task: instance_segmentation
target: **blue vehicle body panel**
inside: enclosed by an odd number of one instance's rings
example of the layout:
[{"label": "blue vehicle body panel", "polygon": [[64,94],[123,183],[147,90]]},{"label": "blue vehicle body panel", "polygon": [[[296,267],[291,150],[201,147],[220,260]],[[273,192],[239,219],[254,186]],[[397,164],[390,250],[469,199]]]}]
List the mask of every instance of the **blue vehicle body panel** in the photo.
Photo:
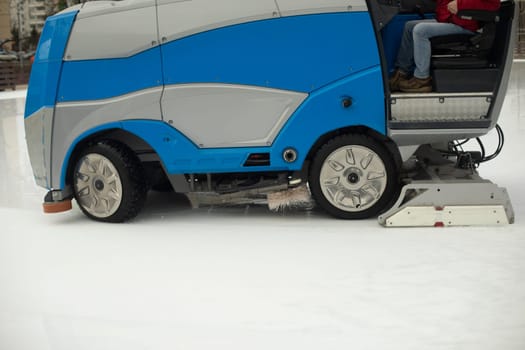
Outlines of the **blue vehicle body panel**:
[{"label": "blue vehicle body panel", "polygon": [[59,89],[58,102],[104,99],[163,85],[162,78],[162,70],[160,58],[160,48],[156,47],[126,58],[93,60],[77,61],[68,61],[63,63],[63,71]]},{"label": "blue vehicle body panel", "polygon": [[[250,153],[269,152],[271,148],[234,148],[212,149],[200,149],[184,135],[164,122],[152,120],[129,120],[120,122],[101,125],[82,134],[72,143],[66,155],[66,159],[70,158],[76,145],[89,136],[105,130],[116,129],[125,130],[146,141],[158,154],[168,173],[203,173],[211,169],[223,169],[216,172],[236,172],[240,169]],[[61,180],[60,187],[64,187],[66,183],[66,176],[68,165],[66,161],[61,170]],[[262,167],[255,167],[251,169],[242,169],[244,170],[260,171]],[[276,170],[272,166],[271,170]]]},{"label": "blue vehicle body panel", "polygon": [[[173,128],[162,122],[149,121],[127,121],[122,123],[124,129],[144,139],[149,141],[151,146],[157,151],[164,165],[169,173],[206,173],[210,169],[218,170],[210,172],[239,172],[250,153],[269,152],[269,148],[262,147],[242,148],[228,148],[200,149],[181,133]],[[244,168],[243,170],[260,171],[262,167],[258,167],[255,169],[248,169]],[[271,170],[278,170],[272,167]]]},{"label": "blue vehicle body panel", "polygon": [[32,66],[26,102],[25,115],[26,118],[43,107],[53,107],[56,101],[57,91],[60,78],[63,57],[73,22],[74,22],[77,12],[73,11],[58,15],[49,17],[41,35],[37,51],[35,55],[35,60]]},{"label": "blue vehicle body panel", "polygon": [[[46,43],[41,45],[36,63],[41,65],[41,71],[37,68],[31,89],[45,91],[45,97],[28,99],[29,113],[45,105],[53,106],[58,102],[88,101],[105,99],[164,85],[212,83],[256,86],[307,93],[308,97],[286,122],[271,145],[262,147],[201,148],[169,124],[159,120],[125,120],[96,126],[80,135],[69,148],[62,164],[60,183],[62,189],[66,184],[66,172],[70,156],[76,145],[86,137],[107,129],[123,129],[143,139],[157,152],[167,171],[172,174],[191,173],[220,173],[286,171],[300,170],[309,151],[322,135],[350,126],[364,126],[386,135],[386,119],[382,77],[378,48],[370,17],[366,11],[295,16],[258,21],[224,27],[179,39],[125,58],[76,61],[62,61],[64,50],[74,17],[70,12],[52,19],[57,22],[46,24],[42,40],[53,38],[53,45],[45,53]],[[270,166],[245,167],[244,163],[251,153],[270,153]],[[290,164],[282,158],[284,149],[293,148],[298,152],[298,159]],[[346,109],[342,104],[343,98],[351,98],[352,106]],[[46,87],[39,86],[37,81],[48,82]],[[52,74],[51,80],[43,74]]]},{"label": "blue vehicle body panel", "polygon": [[[351,126],[365,126],[382,134],[386,134],[386,121],[381,67],[377,66],[356,73],[314,92],[295,113],[284,127],[271,148],[276,152],[275,162],[277,166],[286,164],[281,156],[283,151],[289,147],[295,148],[299,153],[297,163],[292,165],[293,170],[299,170],[309,151],[316,141],[323,135],[332,131]],[[353,104],[348,108],[343,107],[342,100],[347,97],[351,98]]]},{"label": "blue vehicle body panel", "polygon": [[[100,126],[84,134],[71,146],[70,153],[78,142],[91,134],[107,129],[121,128],[145,140],[156,151],[168,173],[174,174],[193,173],[221,173],[279,171],[299,171],[309,151],[318,138],[329,132],[352,125],[365,126],[385,135],[384,104],[376,102],[382,99],[382,75],[380,67],[375,67],[354,74],[312,93],[309,97],[290,119],[277,138],[274,144],[268,147],[225,148],[201,149],[181,133],[162,121],[131,120]],[[244,167],[243,165],[251,153],[269,153],[271,166]],[[298,159],[292,163],[286,163],[281,155],[286,148],[294,148],[298,153]],[[340,100],[347,96],[351,96],[353,105],[349,108],[344,108]],[[67,165],[63,164],[61,184],[64,185]]]},{"label": "blue vehicle body panel", "polygon": [[[126,58],[77,61],[64,62],[58,102],[104,99],[167,84],[210,83],[240,84],[303,92],[310,92],[350,74],[379,64],[379,56],[369,14],[365,12],[307,15],[258,21],[216,29],[180,39]],[[361,33],[357,36],[347,35],[357,30]]]},{"label": "blue vehicle body panel", "polygon": [[[302,92],[310,92],[359,70],[379,65],[379,55],[370,17],[367,12],[307,15],[259,21],[227,27],[198,34],[165,44],[162,48],[164,71],[165,84],[206,83],[226,83],[258,86]],[[350,35],[358,30],[359,35]]]}]

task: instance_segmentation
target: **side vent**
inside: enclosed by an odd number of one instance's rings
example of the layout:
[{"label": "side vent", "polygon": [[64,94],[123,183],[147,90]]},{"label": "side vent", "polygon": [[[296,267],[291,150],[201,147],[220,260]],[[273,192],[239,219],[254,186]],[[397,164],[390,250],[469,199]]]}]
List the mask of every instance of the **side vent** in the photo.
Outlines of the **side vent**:
[{"label": "side vent", "polygon": [[244,164],[245,167],[258,166],[270,166],[270,154],[268,153],[253,153],[248,156],[248,157],[245,163]]}]

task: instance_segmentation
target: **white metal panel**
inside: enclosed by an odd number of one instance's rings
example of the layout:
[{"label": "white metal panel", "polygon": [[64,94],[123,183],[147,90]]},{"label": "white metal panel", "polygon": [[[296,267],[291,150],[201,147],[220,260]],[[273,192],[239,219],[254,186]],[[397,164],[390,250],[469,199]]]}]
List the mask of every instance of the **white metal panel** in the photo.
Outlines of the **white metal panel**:
[{"label": "white metal panel", "polygon": [[366,0],[325,0],[321,1],[317,0],[275,0],[278,4],[279,9],[282,16],[287,16],[299,14],[321,13],[332,12],[357,11],[367,11]]},{"label": "white metal panel", "polygon": [[104,2],[99,5],[94,5],[81,10],[74,24],[65,55],[65,60],[79,60],[126,57],[158,45],[158,40],[156,10],[154,1],[122,1],[122,4],[117,2]]},{"label": "white metal panel", "polygon": [[217,28],[228,25],[237,24],[257,20],[279,17],[279,12],[274,0],[190,0],[160,0],[158,13],[159,19],[159,32],[163,41],[168,41],[172,40],[200,32]]},{"label": "white metal panel", "polygon": [[417,158],[428,160],[430,165],[421,167],[417,172],[401,180],[406,184],[402,187],[399,197],[390,209],[380,215],[377,219],[381,225],[388,227],[419,226],[433,226],[500,225],[514,223],[515,216],[511,201],[506,190],[487,180],[481,178],[475,169],[464,168],[458,168],[453,161],[443,160],[441,153],[423,150],[423,153]]},{"label": "white metal panel", "polygon": [[102,15],[106,15],[111,13],[127,11],[136,9],[140,8],[149,7],[155,6],[155,0],[133,0],[111,1],[95,1],[89,1],[82,4],[79,12],[76,19],[81,19],[94,16]]},{"label": "white metal panel", "polygon": [[460,226],[472,226],[505,225],[509,224],[505,209],[502,205],[491,206],[477,205],[469,206],[449,206],[437,209],[433,206],[407,207],[386,219],[386,227],[407,227]]},{"label": "white metal panel", "polygon": [[166,87],[162,99],[163,118],[200,147],[208,148],[229,147],[266,146],[271,144],[284,124],[306,98],[308,94],[280,90],[238,85],[212,84],[189,84]]}]

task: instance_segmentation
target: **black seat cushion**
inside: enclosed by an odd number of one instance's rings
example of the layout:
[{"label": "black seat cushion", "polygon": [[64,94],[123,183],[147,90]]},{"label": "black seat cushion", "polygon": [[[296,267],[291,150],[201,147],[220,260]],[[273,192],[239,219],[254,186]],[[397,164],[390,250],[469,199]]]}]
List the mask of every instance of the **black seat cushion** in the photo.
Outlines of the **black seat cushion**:
[{"label": "black seat cushion", "polygon": [[489,62],[486,57],[464,56],[462,57],[437,57],[433,58],[432,63],[432,67],[435,69],[449,68],[450,69],[467,69],[484,68],[489,66]]},{"label": "black seat cushion", "polygon": [[438,36],[436,37],[430,38],[432,49],[433,55],[448,54],[455,52],[460,53],[468,50],[471,46],[470,40],[473,34],[455,34],[453,35]]}]

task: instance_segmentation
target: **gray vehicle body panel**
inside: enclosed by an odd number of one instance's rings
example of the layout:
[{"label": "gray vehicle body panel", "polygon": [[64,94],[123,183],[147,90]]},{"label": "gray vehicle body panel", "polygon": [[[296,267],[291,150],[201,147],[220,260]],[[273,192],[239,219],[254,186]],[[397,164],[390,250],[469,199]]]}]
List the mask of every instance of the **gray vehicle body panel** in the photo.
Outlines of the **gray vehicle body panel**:
[{"label": "gray vehicle body panel", "polygon": [[198,146],[208,148],[264,146],[271,145],[282,127],[303,101],[307,98],[308,94],[265,88],[237,85],[215,84],[183,84],[183,85],[166,86],[162,100],[163,117],[174,127],[186,136]]}]

